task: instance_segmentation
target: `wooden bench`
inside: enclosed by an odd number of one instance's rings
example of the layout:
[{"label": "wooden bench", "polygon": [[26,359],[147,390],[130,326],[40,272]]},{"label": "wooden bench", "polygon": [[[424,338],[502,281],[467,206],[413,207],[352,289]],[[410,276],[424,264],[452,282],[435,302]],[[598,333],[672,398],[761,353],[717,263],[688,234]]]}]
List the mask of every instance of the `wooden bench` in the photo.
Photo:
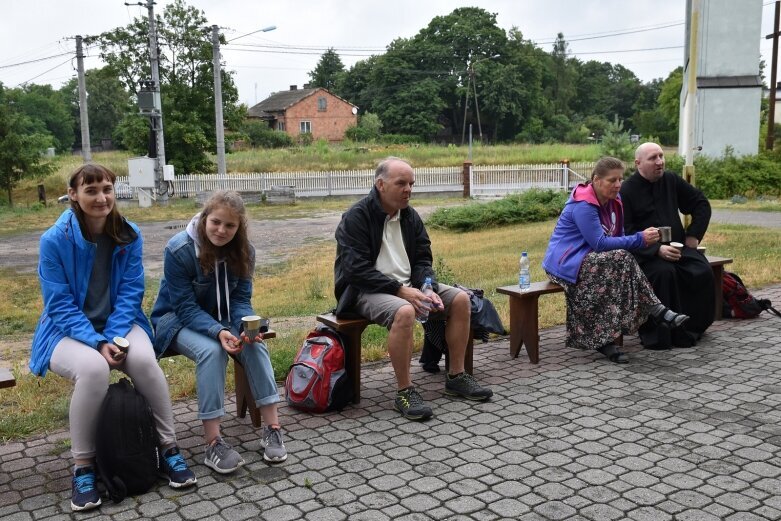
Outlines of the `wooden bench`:
[{"label": "wooden bench", "polygon": [[[372,322],[366,319],[352,319],[338,318],[332,313],[317,315],[317,321],[330,327],[339,332],[344,338],[347,344],[346,348],[347,352],[346,369],[353,379],[353,403],[357,405],[360,401],[360,378],[361,356],[361,337],[363,332]],[[470,330],[468,343],[466,348],[464,364],[465,372],[473,374],[473,348],[472,331]],[[446,353],[446,367],[448,362]]]},{"label": "wooden bench", "polygon": [[[243,367],[237,358],[231,355],[234,362],[234,375],[236,399],[237,416],[244,419],[248,410],[254,427],[259,428],[261,425],[261,420],[260,409],[256,406],[246,374]],[[161,358],[176,356],[180,356],[181,354],[169,348],[163,354]],[[264,340],[275,338],[277,333],[273,330],[270,330],[263,334]]]},{"label": "wooden bench", "polygon": [[[529,290],[522,292],[516,284],[497,288],[498,293],[505,294],[510,297],[510,354],[514,359],[519,355],[521,347],[525,345],[531,363],[535,364],[539,363],[539,341],[538,300],[541,295],[563,292],[565,288],[549,281],[533,282]],[[715,296],[714,301],[715,319],[719,321],[722,317],[722,284],[725,265],[734,262],[729,258],[706,256],[713,271]]]},{"label": "wooden bench", "polygon": [[15,378],[10,370],[6,368],[0,368],[0,388],[9,388],[15,386],[16,384]]}]

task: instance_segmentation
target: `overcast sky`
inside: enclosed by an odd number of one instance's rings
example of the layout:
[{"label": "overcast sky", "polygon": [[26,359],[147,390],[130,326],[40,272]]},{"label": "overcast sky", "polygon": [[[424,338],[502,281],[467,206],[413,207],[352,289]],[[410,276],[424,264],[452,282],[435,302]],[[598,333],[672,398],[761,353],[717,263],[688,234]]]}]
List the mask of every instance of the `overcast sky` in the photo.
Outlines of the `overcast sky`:
[{"label": "overcast sky", "polygon": [[[498,25],[507,30],[516,25],[524,35],[549,52],[557,32],[563,32],[574,55],[584,61],[592,59],[622,64],[633,71],[643,82],[665,76],[683,61],[685,0],[372,0],[189,0],[189,4],[203,11],[210,24],[219,24],[228,40],[275,24],[276,30],[240,38],[222,50],[226,69],[234,71],[241,101],[251,106],[273,92],[306,83],[321,54],[329,47],[335,47],[346,67],[372,54],[379,54],[394,38],[414,36],[436,16],[445,15],[462,6],[477,6],[497,14]],[[0,29],[0,80],[6,87],[15,87],[25,82],[53,84],[56,88],[75,75],[75,43],[70,38],[78,34],[93,35],[130,23],[135,17],[146,16],[146,8],[125,6],[123,0],[0,0],[2,15]],[[764,0],[760,50],[769,64],[772,45],[763,35],[772,32],[773,2]],[[101,66],[96,50],[90,50],[85,65],[87,69]],[[169,0],[157,0],[156,11],[160,13]],[[17,63],[55,56],[63,55],[23,65]]]}]

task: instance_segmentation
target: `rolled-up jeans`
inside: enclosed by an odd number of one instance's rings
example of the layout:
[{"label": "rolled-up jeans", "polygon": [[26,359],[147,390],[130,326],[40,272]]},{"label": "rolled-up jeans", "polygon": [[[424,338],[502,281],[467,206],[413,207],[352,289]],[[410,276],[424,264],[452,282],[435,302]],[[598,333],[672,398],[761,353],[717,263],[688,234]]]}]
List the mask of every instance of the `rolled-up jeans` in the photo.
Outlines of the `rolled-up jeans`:
[{"label": "rolled-up jeans", "polygon": [[[226,369],[229,355],[222,347],[218,340],[196,332],[187,328],[182,328],[176,336],[172,344],[173,349],[196,363],[196,382],[198,402],[198,417],[202,420],[218,418],[224,415],[224,396],[226,377]],[[246,344],[237,357],[245,371],[255,403],[259,407],[279,402],[279,396],[267,347],[264,342]],[[231,332],[238,337],[236,331]]]}]

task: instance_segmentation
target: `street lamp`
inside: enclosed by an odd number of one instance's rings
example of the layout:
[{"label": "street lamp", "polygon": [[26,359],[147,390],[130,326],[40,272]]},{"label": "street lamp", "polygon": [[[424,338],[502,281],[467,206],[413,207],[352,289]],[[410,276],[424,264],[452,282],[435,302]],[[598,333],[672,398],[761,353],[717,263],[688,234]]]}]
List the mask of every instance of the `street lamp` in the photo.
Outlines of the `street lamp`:
[{"label": "street lamp", "polygon": [[[227,172],[225,154],[224,129],[222,100],[221,83],[220,49],[219,34],[219,28],[216,24],[211,27],[212,33],[213,55],[214,89],[216,129],[217,167],[219,175],[224,178]],[[230,40],[231,41],[260,32],[268,32],[277,28],[273,25],[237,37]]]},{"label": "street lamp", "polygon": [[502,57],[499,53],[494,55],[481,58],[470,63],[467,70],[468,76],[468,80],[465,98],[465,106],[462,133],[462,146],[464,142],[466,123],[466,119],[468,106],[469,90],[470,83],[471,84],[474,94],[476,112],[478,123],[478,129],[481,143],[482,141],[482,133],[476,88],[475,73],[474,66],[479,63],[486,60]]}]

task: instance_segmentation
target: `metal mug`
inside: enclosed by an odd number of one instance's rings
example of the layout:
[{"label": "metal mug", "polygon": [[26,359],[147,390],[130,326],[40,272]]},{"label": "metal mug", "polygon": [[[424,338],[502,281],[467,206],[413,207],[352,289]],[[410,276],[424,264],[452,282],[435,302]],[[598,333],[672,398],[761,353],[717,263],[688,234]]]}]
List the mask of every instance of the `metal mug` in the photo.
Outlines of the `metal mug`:
[{"label": "metal mug", "polygon": [[242,316],[242,321],[244,333],[250,340],[254,340],[258,333],[264,333],[268,331],[269,327],[269,320],[256,315]]},{"label": "metal mug", "polygon": [[671,240],[671,227],[667,226],[660,226],[662,227],[658,227],[658,229],[660,236],[660,242],[666,244],[670,242]]}]

